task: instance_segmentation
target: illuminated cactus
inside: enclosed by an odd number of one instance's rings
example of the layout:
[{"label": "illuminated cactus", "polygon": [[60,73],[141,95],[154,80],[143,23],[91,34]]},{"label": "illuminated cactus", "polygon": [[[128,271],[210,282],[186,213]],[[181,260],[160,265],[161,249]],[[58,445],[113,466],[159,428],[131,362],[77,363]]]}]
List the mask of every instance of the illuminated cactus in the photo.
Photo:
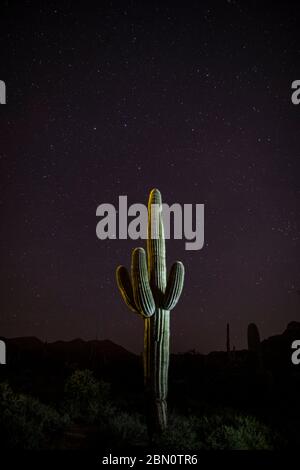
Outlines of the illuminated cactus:
[{"label": "illuminated cactus", "polygon": [[178,302],[183,288],[184,278],[184,265],[178,261],[174,263],[167,278],[164,230],[162,216],[162,204],[160,191],[154,188],[149,195],[148,211],[147,260],[144,248],[137,248],[132,251],[131,277],[124,266],[118,266],[116,273],[117,283],[123,299],[129,308],[141,315],[144,320],[144,381],[146,394],[148,427],[150,437],[155,433],[159,433],[166,429],[167,423],[167,401],[169,356],[170,312]]}]

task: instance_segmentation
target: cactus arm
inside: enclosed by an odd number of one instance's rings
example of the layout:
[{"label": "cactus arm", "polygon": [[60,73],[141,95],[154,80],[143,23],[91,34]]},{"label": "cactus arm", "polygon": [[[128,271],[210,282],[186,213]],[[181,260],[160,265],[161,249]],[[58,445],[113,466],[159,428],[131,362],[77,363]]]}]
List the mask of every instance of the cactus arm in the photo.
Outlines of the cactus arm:
[{"label": "cactus arm", "polygon": [[165,293],[163,303],[163,308],[167,310],[172,310],[176,305],[181,295],[183,287],[184,282],[184,278],[185,272],[183,263],[177,260],[172,266],[169,276]]},{"label": "cactus arm", "polygon": [[132,257],[131,274],[133,289],[133,295],[135,304],[139,312],[145,317],[149,317],[153,315],[156,308],[149,282],[145,250],[141,248],[137,248],[132,252]]},{"label": "cactus arm", "polygon": [[138,311],[134,301],[133,291],[129,274],[127,270],[124,266],[118,266],[116,273],[117,286],[125,303],[130,309],[136,313],[138,313]]}]

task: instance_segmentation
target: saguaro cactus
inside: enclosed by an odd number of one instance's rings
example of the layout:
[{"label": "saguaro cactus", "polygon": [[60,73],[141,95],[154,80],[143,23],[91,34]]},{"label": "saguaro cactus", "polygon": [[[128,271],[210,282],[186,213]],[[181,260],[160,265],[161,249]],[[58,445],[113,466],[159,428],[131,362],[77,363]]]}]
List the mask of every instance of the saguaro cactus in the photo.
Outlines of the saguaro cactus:
[{"label": "saguaro cactus", "polygon": [[247,332],[248,340],[248,349],[252,354],[255,358],[258,371],[263,372],[264,368],[263,353],[261,345],[260,336],[258,328],[256,324],[251,322],[248,326]]},{"label": "saguaro cactus", "polygon": [[230,327],[229,323],[227,323],[226,334],[226,348],[228,356],[229,356],[231,351],[230,348]]},{"label": "saguaro cactus", "polygon": [[257,353],[261,352],[260,351],[260,337],[258,328],[256,324],[251,322],[248,326],[247,334],[248,340],[248,350]]},{"label": "saguaro cactus", "polygon": [[167,427],[167,404],[169,353],[170,319],[170,312],[178,302],[183,288],[184,278],[184,265],[178,261],[174,263],[167,278],[164,230],[162,216],[162,203],[160,191],[154,188],[149,195],[148,210],[147,259],[144,248],[137,248],[132,251],[131,277],[124,266],[118,266],[116,273],[117,283],[122,296],[128,307],[142,316],[144,320],[144,381],[146,394],[148,426],[150,437],[155,433],[159,433]]}]

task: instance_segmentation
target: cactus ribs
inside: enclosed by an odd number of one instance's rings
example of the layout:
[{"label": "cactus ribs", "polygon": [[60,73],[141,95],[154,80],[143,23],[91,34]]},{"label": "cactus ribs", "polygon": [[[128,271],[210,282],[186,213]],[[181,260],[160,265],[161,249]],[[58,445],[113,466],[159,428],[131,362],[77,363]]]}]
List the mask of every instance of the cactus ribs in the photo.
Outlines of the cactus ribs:
[{"label": "cactus ribs", "polygon": [[[170,312],[178,302],[183,288],[184,280],[184,265],[178,261],[174,263],[167,278],[164,230],[161,212],[162,202],[160,192],[155,188],[150,193],[148,205],[148,223],[147,258],[144,248],[137,248],[132,252],[131,277],[124,266],[118,266],[116,273],[117,283],[123,299],[129,308],[140,315],[144,320],[144,378],[146,398],[148,432],[150,437],[165,430],[167,426],[167,401],[169,357]],[[153,206],[159,209],[152,211]]]}]

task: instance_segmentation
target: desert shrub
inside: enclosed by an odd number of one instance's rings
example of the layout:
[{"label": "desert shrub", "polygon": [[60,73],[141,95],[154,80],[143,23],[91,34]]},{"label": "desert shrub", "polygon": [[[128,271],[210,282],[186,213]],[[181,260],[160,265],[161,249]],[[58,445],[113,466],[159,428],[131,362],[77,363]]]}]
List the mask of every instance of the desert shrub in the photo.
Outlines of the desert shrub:
[{"label": "desert shrub", "polygon": [[201,417],[185,417],[177,415],[173,415],[170,420],[168,429],[156,443],[163,448],[169,448],[187,450],[219,450],[223,449],[232,450],[271,450],[273,447],[273,438],[271,430],[265,425],[259,422],[255,417],[246,415],[238,414],[231,410],[225,410],[223,412]]},{"label": "desert shrub", "polygon": [[212,423],[209,424],[210,432],[206,440],[206,447],[213,449],[242,450],[272,450],[273,448],[271,433],[268,427],[261,423],[254,416],[240,415],[234,414],[229,423],[228,423],[221,418],[212,420],[218,425],[212,431]]},{"label": "desert shrub", "polygon": [[186,417],[174,414],[172,414],[169,419],[168,429],[164,432],[162,436],[155,438],[155,443],[158,447],[174,449],[181,450],[195,450],[199,448],[199,439],[197,433],[197,418],[193,417]]},{"label": "desert shrub", "polygon": [[140,416],[136,413],[132,414],[114,409],[112,413],[110,414],[108,422],[108,432],[110,432],[112,442],[117,443],[120,447],[128,445],[134,445],[141,442],[146,442],[147,436],[146,426],[143,422]]},{"label": "desert shrub", "polygon": [[65,396],[63,408],[74,421],[91,424],[96,422],[100,419],[110,414],[111,410],[111,406],[108,399],[109,391],[109,385],[101,381],[97,381],[90,370],[76,370],[66,381],[64,392]]},{"label": "desert shrub", "polygon": [[49,447],[56,437],[62,432],[68,421],[67,416],[62,416],[52,408],[41,403],[38,400],[23,394],[14,393],[8,384],[2,383],[0,386],[0,438],[2,447],[18,449],[39,449]]},{"label": "desert shrub", "polygon": [[66,380],[65,389],[64,410],[68,413],[71,419],[80,423],[97,425],[98,430],[99,440],[104,444],[121,447],[142,440],[146,440],[146,427],[143,423],[139,415],[135,413],[131,414],[120,410],[111,402],[109,394],[110,390],[110,385],[94,378],[93,373],[88,370],[77,370]]}]

